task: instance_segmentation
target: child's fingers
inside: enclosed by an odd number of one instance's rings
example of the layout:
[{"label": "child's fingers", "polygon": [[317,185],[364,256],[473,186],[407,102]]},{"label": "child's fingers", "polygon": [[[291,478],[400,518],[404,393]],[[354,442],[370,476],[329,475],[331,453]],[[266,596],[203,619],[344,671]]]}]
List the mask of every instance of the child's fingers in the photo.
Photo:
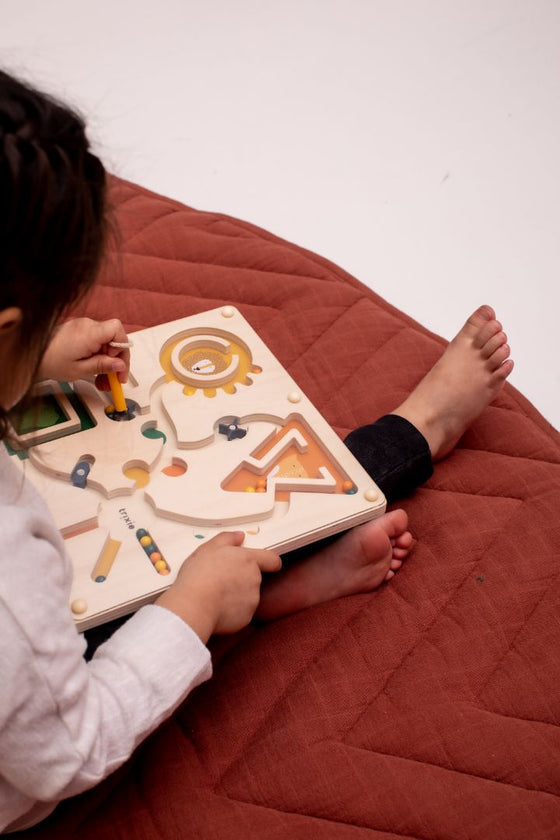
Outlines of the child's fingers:
[{"label": "child's fingers", "polygon": [[242,531],[232,531],[234,532],[224,531],[214,536],[206,545],[211,543],[215,546],[238,546],[242,545],[246,534]]},{"label": "child's fingers", "polygon": [[[271,551],[263,549],[245,549],[250,553],[252,558],[256,563],[262,572],[274,572],[280,570],[282,566],[282,562],[280,556]],[[229,546],[238,547],[242,546],[245,536],[243,531],[226,532],[217,533],[206,545],[206,547],[225,547]]]},{"label": "child's fingers", "polygon": [[101,374],[96,376],[95,381],[95,385],[98,390],[103,392],[107,392],[111,390],[108,378],[106,374]]},{"label": "child's fingers", "polygon": [[278,572],[282,567],[282,561],[280,556],[273,552],[268,550],[258,550],[254,549],[258,565],[262,572]]},{"label": "child's fingers", "polygon": [[76,367],[81,377],[98,376],[111,372],[120,373],[126,373],[127,368],[126,364],[122,358],[102,354],[98,354],[76,362]]},{"label": "child's fingers", "polygon": [[111,319],[94,323],[95,339],[99,346],[107,356],[120,359],[124,364],[124,368],[116,372],[128,371],[130,363],[130,353],[127,346],[121,347],[117,345],[127,345],[127,335],[121,322],[117,319]]},{"label": "child's fingers", "polygon": [[[115,318],[102,321],[96,321],[93,328],[96,334],[96,338],[100,345],[110,344],[110,342],[127,343],[127,335],[120,320]],[[118,353],[120,348],[114,348]]]}]

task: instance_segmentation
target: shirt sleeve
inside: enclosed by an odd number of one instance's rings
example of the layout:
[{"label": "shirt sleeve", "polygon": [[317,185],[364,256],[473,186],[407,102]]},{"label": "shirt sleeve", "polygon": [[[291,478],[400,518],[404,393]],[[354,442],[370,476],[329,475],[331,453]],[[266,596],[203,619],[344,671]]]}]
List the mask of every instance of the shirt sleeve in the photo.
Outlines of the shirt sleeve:
[{"label": "shirt sleeve", "polygon": [[211,676],[210,653],[192,629],[173,613],[156,605],[144,606],[102,646],[88,664],[83,658],[86,643],[76,631],[68,606],[68,593],[58,545],[42,533],[40,522],[20,522],[28,537],[19,544],[34,561],[34,574],[22,563],[18,585],[0,590],[0,660],[3,666],[0,687],[0,775],[25,796],[33,800],[56,801],[76,794],[96,784],[128,759],[136,746],[176,708],[194,687]]}]

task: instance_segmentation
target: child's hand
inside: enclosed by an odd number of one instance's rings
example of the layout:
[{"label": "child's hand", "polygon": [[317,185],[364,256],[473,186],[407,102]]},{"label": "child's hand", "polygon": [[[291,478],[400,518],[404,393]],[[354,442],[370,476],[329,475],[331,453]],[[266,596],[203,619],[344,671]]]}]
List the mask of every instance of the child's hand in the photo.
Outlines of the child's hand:
[{"label": "child's hand", "polygon": [[173,585],[157,599],[156,603],[176,613],[195,631],[205,644],[212,634],[227,634],[237,632],[249,623],[258,605],[260,597],[261,572],[273,572],[281,569],[281,558],[272,551],[243,548],[244,533],[237,531],[218,534],[207,543],[199,547],[184,563]]},{"label": "child's hand", "polygon": [[106,390],[104,373],[116,372],[121,383],[127,382],[130,357],[128,349],[110,347],[109,342],[127,342],[127,337],[121,322],[117,319],[97,321],[87,318],[76,318],[63,323],[56,331],[42,359],[38,374],[38,380],[55,379],[65,381],[72,381],[82,378],[101,377],[97,383],[101,390]]}]

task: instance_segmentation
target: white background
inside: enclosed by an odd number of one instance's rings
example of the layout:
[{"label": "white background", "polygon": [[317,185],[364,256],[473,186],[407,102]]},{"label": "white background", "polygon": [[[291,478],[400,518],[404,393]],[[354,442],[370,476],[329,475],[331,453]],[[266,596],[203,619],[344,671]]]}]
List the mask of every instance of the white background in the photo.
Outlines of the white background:
[{"label": "white background", "polygon": [[97,149],[108,167],[121,176],[198,208],[239,216],[329,258],[438,334],[449,339],[479,302],[492,303],[505,327],[516,364],[511,380],[556,427],[560,428],[560,2],[556,0],[261,0],[93,0],[0,0],[0,65],[61,96],[85,113]]}]

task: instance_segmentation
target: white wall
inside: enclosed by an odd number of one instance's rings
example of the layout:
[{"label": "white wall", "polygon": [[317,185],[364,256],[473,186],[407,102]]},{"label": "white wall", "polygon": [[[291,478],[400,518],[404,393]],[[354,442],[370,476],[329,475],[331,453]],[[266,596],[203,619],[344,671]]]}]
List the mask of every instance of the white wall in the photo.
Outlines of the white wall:
[{"label": "white wall", "polygon": [[61,95],[86,113],[104,161],[118,174],[199,208],[224,212],[253,222],[333,260],[434,331],[450,339],[470,311],[483,301],[494,305],[509,336],[516,367],[511,379],[553,424],[560,428],[560,347],[558,321],[560,303],[560,7],[558,0],[260,0],[95,0],[94,4],[67,0],[0,0],[0,64]]}]

